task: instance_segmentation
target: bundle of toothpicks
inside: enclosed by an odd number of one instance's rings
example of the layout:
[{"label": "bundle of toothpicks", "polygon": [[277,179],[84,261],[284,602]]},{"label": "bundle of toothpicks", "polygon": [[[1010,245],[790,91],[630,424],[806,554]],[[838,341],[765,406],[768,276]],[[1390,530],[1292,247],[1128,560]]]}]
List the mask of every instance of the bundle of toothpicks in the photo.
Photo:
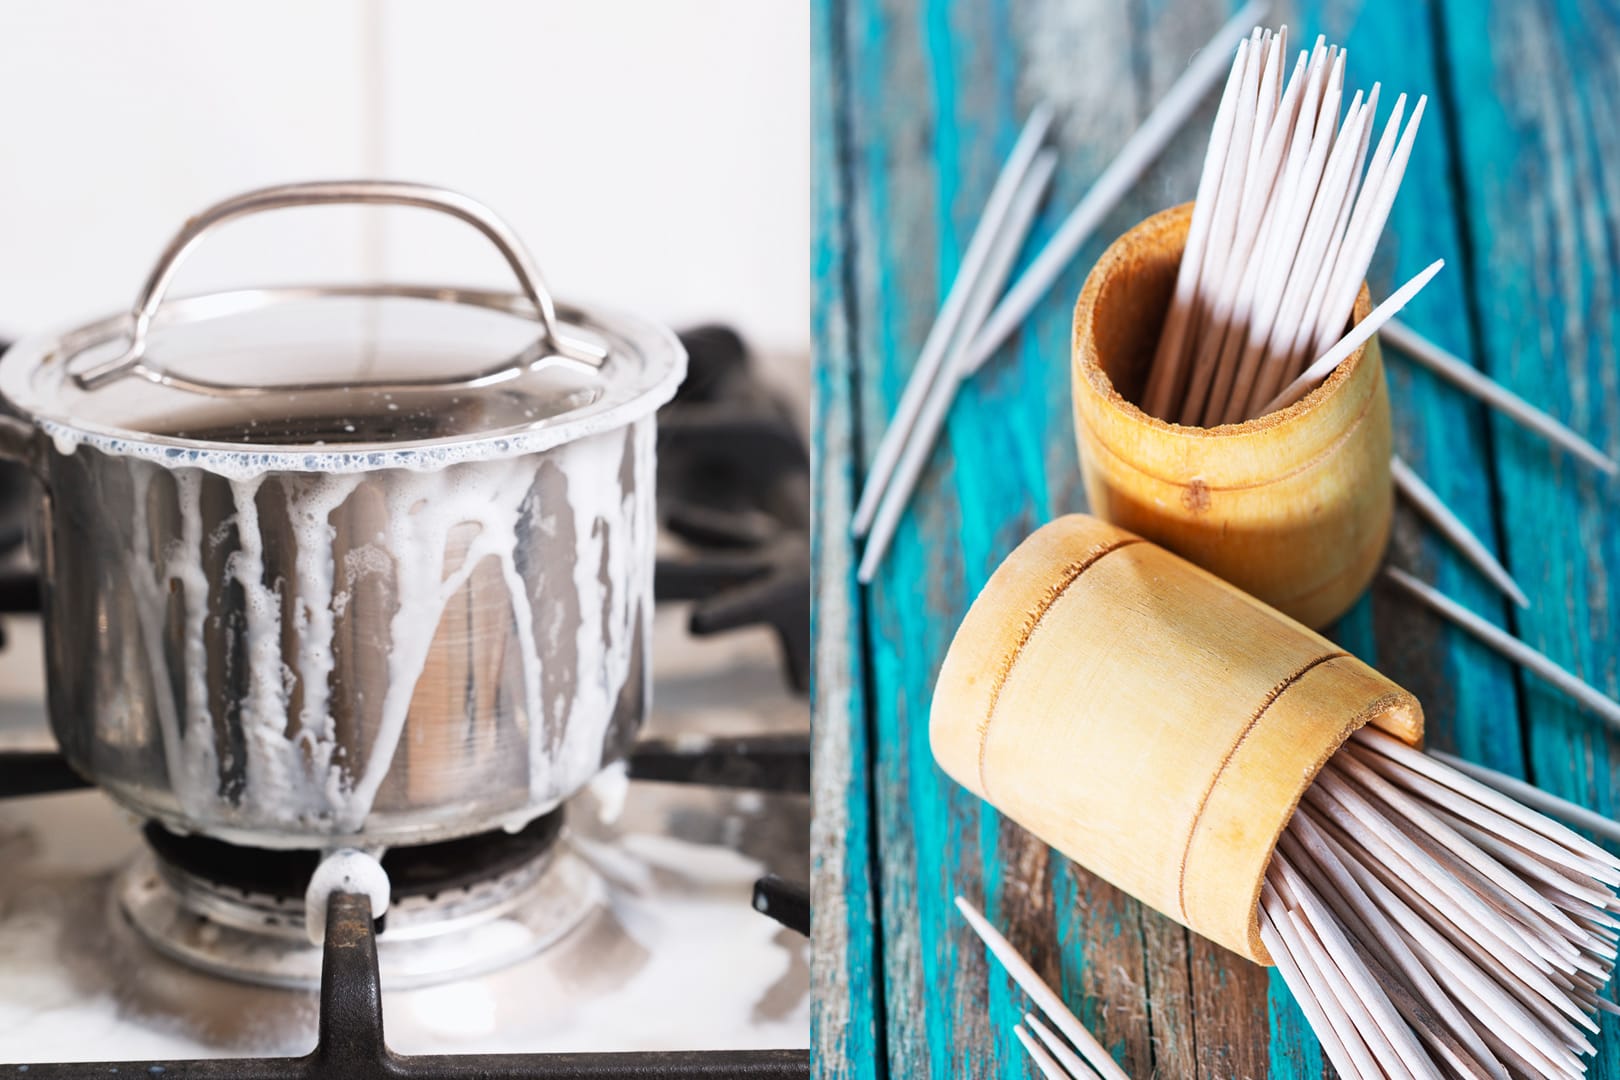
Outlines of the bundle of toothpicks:
[{"label": "bundle of toothpicks", "polygon": [[1620,862],[1603,849],[1526,805],[1431,756],[1372,729],[1361,729],[1328,761],[1289,823],[1267,874],[1261,901],[1261,937],[1339,1074],[1346,1077],[1582,1077],[1601,1011],[1620,1012],[1603,994],[1613,971],[1619,928]]},{"label": "bundle of toothpicks", "polygon": [[1292,404],[1317,384],[1426,284],[1442,264],[1434,263],[1396,293],[1359,327],[1348,327],[1359,290],[1398,191],[1427,100],[1420,97],[1402,129],[1407,97],[1398,96],[1369,160],[1381,87],[1355,94],[1341,116],[1347,53],[1320,38],[1287,69],[1287,28],[1274,32],[1258,29],[1239,46],[1222,95],[1199,183],[1186,246],[1141,406],[1164,420],[1200,427],[1240,422]]}]

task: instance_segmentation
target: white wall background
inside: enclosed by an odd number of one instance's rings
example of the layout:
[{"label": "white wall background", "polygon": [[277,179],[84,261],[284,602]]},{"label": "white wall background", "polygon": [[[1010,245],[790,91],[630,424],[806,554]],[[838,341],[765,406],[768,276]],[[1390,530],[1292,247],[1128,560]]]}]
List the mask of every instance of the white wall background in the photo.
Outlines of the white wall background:
[{"label": "white wall background", "polygon": [[[680,325],[711,318],[730,320],[767,351],[808,352],[809,53],[807,0],[278,0],[272,5],[173,0],[123,2],[0,0],[0,335],[16,337],[129,306],[153,258],[188,214],[240,190],[285,180],[376,175],[444,184],[485,201],[518,228],[559,296],[632,308]],[[463,227],[408,210],[299,210],[235,225],[198,251],[175,285],[178,293],[249,284],[370,277],[495,285],[506,281],[499,258]]]}]

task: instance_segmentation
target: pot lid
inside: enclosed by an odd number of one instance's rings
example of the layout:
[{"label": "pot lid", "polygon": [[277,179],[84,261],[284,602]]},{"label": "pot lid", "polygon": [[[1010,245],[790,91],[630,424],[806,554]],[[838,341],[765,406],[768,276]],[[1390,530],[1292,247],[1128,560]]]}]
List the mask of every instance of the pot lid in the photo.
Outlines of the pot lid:
[{"label": "pot lid", "polygon": [[[684,374],[684,354],[671,332],[636,319],[555,306],[530,258],[510,230],[483,206],[444,189],[388,182],[356,181],[279,186],[230,199],[193,218],[168,246],[131,312],[11,349],[0,363],[0,393],[59,440],[237,473],[275,468],[345,472],[378,467],[420,467],[541,449],[643,416],[670,399]],[[182,257],[215,225],[270,208],[336,203],[382,203],[432,208],[470,223],[492,241],[517,276],[522,293],[414,286],[314,286],[243,290],[168,301],[164,295]]]}]

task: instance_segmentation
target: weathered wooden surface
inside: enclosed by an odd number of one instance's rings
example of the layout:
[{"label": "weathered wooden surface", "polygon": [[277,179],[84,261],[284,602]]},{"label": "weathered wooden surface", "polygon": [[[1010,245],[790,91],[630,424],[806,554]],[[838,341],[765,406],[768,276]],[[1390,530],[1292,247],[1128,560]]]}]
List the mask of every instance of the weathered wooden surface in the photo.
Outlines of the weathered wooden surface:
[{"label": "weathered wooden surface", "polygon": [[[1041,98],[1061,106],[1059,178],[1034,240],[1044,238],[1229,11],[1219,0],[815,0],[816,332],[820,349],[817,732],[817,992],[847,995],[817,1004],[815,1044],[824,1076],[1025,1076],[1012,1027],[1027,1005],[950,907],[958,892],[980,903],[1134,1076],[1321,1076],[1321,1053],[1280,979],[1191,936],[1038,844],[950,782],[931,761],[926,720],[935,674],[957,620],[995,565],[1036,524],[1083,505],[1069,416],[1068,321],[1082,278],[1107,242],[1148,213],[1191,197],[1214,103],[1210,102],[1071,267],[1020,335],[962,392],[877,582],[862,594],[851,589],[847,524],[857,486],[1022,117]],[[1430,94],[1429,112],[1370,281],[1380,295],[1437,256],[1449,264],[1406,314],[1412,326],[1477,363],[1614,452],[1620,445],[1614,291],[1618,248],[1614,105],[1620,92],[1616,23],[1576,5],[1368,0],[1281,7],[1297,43],[1320,32],[1349,46],[1351,85],[1383,80],[1384,114],[1396,91]],[[1610,565],[1620,565],[1620,493],[1613,484],[1475,405],[1391,351],[1388,363],[1398,450],[1504,558],[1536,605],[1511,613],[1480,578],[1402,514],[1390,556],[1612,692],[1620,690]],[[1388,591],[1376,590],[1341,622],[1334,635],[1424,700],[1432,742],[1612,812],[1620,750],[1594,719]],[[1620,1077],[1620,1027],[1607,1018],[1595,1076]]]},{"label": "weathered wooden surface", "polygon": [[[858,599],[847,529],[813,532],[814,593],[812,631],[824,643],[814,651],[813,708],[816,717],[812,769],[818,785],[812,816],[812,914],[820,953],[812,969],[812,1011],[819,1075],[830,1080],[862,1080],[879,1075],[884,1049],[880,1009],[881,983],[876,974],[878,943],[871,930],[876,917],[872,873],[873,839],[869,808],[869,756],[864,663],[857,626]],[[851,394],[850,314],[844,303],[844,276],[849,254],[843,228],[844,186],[833,168],[820,172],[814,183],[812,273],[815,301],[814,338],[818,342],[812,427],[812,489],[816,521],[846,520],[854,499],[855,449]],[[812,73],[814,100],[813,151],[817,161],[834,161],[839,151],[838,110],[833,106],[840,56],[821,36],[825,24],[818,19]]]}]

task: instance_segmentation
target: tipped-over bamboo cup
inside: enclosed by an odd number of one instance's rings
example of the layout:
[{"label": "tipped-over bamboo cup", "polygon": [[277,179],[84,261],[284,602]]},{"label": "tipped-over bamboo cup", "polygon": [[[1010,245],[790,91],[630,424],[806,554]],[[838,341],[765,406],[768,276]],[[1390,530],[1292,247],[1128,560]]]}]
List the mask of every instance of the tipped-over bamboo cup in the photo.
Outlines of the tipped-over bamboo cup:
[{"label": "tipped-over bamboo cup", "polygon": [[1251,960],[1271,963],[1260,937],[1257,912],[1262,881],[1281,832],[1316,773],[1350,733],[1368,722],[1415,746],[1422,734],[1422,709],[1412,695],[1309,629],[1180,557],[1096,518],[1071,514],[1033,533],[996,571],[968,612],[946,656],[932,704],[931,741],[936,760],[953,778],[1078,863],[1180,923]]},{"label": "tipped-over bamboo cup", "polygon": [[[1210,428],[1182,426],[1149,415],[1138,407],[1182,255],[1192,211],[1191,203],[1151,216],[1111,245],[1088,276],[1075,311],[1072,390],[1082,474],[1092,513],[1160,543],[1312,627],[1324,626],[1348,609],[1372,579],[1387,543],[1393,502],[1390,462],[1392,442],[1388,395],[1376,336],[1339,366],[1322,385],[1288,408],[1246,422]],[[1370,313],[1370,296],[1363,286],[1352,315],[1358,322]]]}]

